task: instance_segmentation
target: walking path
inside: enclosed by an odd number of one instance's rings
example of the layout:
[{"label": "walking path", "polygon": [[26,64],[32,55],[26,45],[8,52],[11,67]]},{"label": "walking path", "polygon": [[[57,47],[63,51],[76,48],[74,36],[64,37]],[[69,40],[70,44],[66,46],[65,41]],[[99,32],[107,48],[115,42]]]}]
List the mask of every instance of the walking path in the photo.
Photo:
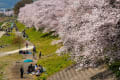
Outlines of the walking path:
[{"label": "walking path", "polygon": [[[20,70],[19,72],[21,65],[22,67],[24,59],[20,60],[22,61],[17,61],[16,63],[16,61],[12,63],[14,64],[10,65],[9,66],[9,67],[7,71],[8,71],[5,76],[4,78],[6,78],[3,80],[21,80],[20,74]],[[11,51],[4,52],[0,52],[0,57],[2,57],[8,55],[17,53],[21,50],[29,50],[33,49],[34,45],[33,47],[32,43],[30,43],[30,42],[26,40],[26,41],[29,45],[28,48],[24,47],[23,48]],[[25,74],[25,75],[24,79],[21,79],[23,80],[33,80],[32,76]],[[31,58],[32,59],[33,58],[32,55],[33,54],[29,55],[26,55],[28,56],[24,55],[22,56],[26,59],[30,59]],[[20,36],[24,39],[22,36],[22,33],[20,32],[16,32],[14,33],[18,36]],[[4,31],[0,31],[0,38],[6,33]],[[29,64],[26,65],[25,63],[24,66],[26,70],[28,65]],[[33,63],[36,63],[36,61],[35,59]]]},{"label": "walking path", "polygon": [[[20,61],[14,62],[13,65],[9,66],[9,69],[7,74],[8,74],[6,77],[8,80],[34,80],[34,76],[29,74],[27,74],[27,72],[28,66],[32,63],[24,63],[22,62],[26,59],[32,59],[32,55],[22,55],[27,57],[24,57],[26,58]],[[20,67],[23,66],[24,68],[24,78],[22,79],[20,77]],[[36,64],[36,60],[33,59],[33,60],[32,64]]]},{"label": "walking path", "polygon": [[6,33],[4,31],[0,31],[0,38]]},{"label": "walking path", "polygon": [[[29,50],[33,49],[33,48],[32,44],[28,41],[26,41],[28,44],[29,42],[29,44],[28,48],[25,47],[23,48],[11,51],[5,52],[0,53],[0,57],[2,57],[10,54],[14,54],[19,52],[19,50]],[[6,33],[4,31],[0,31],[0,38]],[[22,33],[21,32],[17,32],[14,34],[21,36],[22,38]],[[31,46],[30,47],[30,45],[31,45]]]},{"label": "walking path", "polygon": [[33,46],[28,46],[28,48],[25,47],[23,48],[11,51],[0,53],[0,57],[5,56],[10,54],[14,54],[19,52],[19,50],[29,50],[33,49]]}]

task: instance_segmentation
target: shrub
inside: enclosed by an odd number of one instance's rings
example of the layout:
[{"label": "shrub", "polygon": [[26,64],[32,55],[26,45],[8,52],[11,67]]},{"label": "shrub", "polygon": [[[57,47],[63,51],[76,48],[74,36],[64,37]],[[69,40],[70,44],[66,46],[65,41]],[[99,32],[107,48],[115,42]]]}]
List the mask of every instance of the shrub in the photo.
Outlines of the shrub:
[{"label": "shrub", "polygon": [[21,44],[25,43],[24,42],[23,38],[20,36],[18,36],[14,38],[12,42],[14,45],[19,45],[20,48]]},{"label": "shrub", "polygon": [[113,71],[114,74],[115,72],[116,76],[116,77],[120,77],[120,72],[119,68],[120,66],[120,62],[116,62],[112,63],[110,66],[109,64],[109,69]]}]

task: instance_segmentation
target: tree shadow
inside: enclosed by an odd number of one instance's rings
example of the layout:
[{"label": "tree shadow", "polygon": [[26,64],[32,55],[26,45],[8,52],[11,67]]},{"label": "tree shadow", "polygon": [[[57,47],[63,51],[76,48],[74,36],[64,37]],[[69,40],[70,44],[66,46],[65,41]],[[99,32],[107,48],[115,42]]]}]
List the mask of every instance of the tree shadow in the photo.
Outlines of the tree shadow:
[{"label": "tree shadow", "polygon": [[46,33],[40,37],[44,38],[46,37],[53,38],[57,38],[59,36],[57,35],[55,36],[51,34],[55,33],[55,31],[50,31],[52,32]]},{"label": "tree shadow", "polygon": [[[120,80],[120,79],[114,79],[114,78],[117,78],[114,76],[114,73],[111,71],[110,70],[105,70],[105,71],[101,72],[91,77],[91,80],[109,80],[110,78],[113,78],[114,80]],[[109,78],[109,79],[108,79]]]}]

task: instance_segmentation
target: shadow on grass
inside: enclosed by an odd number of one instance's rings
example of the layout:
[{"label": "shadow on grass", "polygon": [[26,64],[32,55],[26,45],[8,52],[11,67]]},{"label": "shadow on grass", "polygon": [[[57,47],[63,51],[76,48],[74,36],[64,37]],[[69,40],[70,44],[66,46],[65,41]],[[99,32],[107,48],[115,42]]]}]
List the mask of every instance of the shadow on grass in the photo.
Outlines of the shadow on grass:
[{"label": "shadow on grass", "polygon": [[40,37],[44,38],[46,37],[53,38],[57,38],[59,36],[57,35],[55,36],[51,34],[55,33],[55,31],[50,31],[52,32],[46,33]]},{"label": "shadow on grass", "polygon": [[[105,71],[99,73],[91,77],[91,80],[109,80],[110,79],[112,80],[114,80],[110,78],[115,78],[114,73],[113,72],[109,70],[105,70]],[[116,80],[120,80],[120,79],[113,79]],[[109,78],[109,79],[108,79],[108,78]]]}]

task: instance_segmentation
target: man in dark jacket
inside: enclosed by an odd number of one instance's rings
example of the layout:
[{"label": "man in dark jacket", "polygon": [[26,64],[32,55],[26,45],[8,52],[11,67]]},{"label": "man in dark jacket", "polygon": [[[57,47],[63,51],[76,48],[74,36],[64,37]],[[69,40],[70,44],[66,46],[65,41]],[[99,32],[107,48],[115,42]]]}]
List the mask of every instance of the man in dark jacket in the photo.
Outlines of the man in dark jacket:
[{"label": "man in dark jacket", "polygon": [[40,59],[42,55],[41,50],[39,54],[39,59]]},{"label": "man in dark jacket", "polygon": [[33,50],[33,58],[35,58],[36,51],[36,47],[34,45]]},{"label": "man in dark jacket", "polygon": [[20,72],[20,77],[23,78],[24,70],[22,66],[21,65]]}]

